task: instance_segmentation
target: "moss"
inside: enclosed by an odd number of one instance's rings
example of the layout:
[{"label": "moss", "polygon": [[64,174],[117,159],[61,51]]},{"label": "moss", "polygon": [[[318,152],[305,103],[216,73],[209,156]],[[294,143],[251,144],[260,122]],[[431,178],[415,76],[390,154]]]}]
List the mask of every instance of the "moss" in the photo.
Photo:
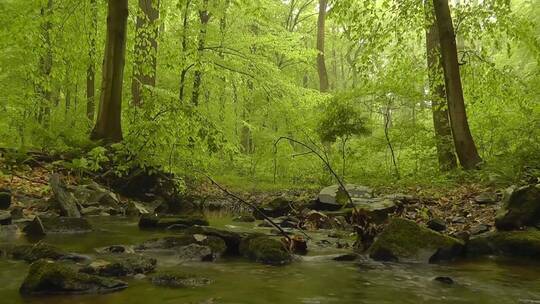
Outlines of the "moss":
[{"label": "moss", "polygon": [[171,271],[164,271],[166,272],[161,272],[151,277],[151,281],[154,285],[175,288],[190,288],[202,286],[206,285],[212,282],[210,279],[204,278],[193,274],[183,273]]},{"label": "moss", "polygon": [[373,244],[369,249],[370,256],[376,259],[385,260],[391,260],[408,259],[433,261],[437,256],[442,259],[446,259],[447,254],[452,255],[456,254],[463,245],[461,241],[420,226],[413,221],[397,218],[391,220],[389,224],[377,238]]},{"label": "moss", "polygon": [[86,273],[109,277],[119,277],[130,276],[138,274],[145,274],[153,271],[156,267],[157,261],[156,259],[136,254],[110,254],[100,256],[98,260],[81,269],[80,271]]},{"label": "moss", "polygon": [[272,265],[283,265],[291,262],[292,257],[289,251],[287,250],[282,242],[276,239],[266,236],[254,235],[242,240],[240,247],[240,252],[245,256],[255,261]]},{"label": "moss", "polygon": [[58,260],[67,255],[67,253],[58,248],[48,244],[42,242],[32,245],[21,245],[15,246],[9,250],[10,255],[15,259],[20,260],[24,260],[28,262],[32,262],[36,261],[40,259],[45,259]]},{"label": "moss", "polygon": [[498,232],[488,234],[472,239],[467,245],[467,253],[469,256],[492,255],[497,255],[523,257],[538,257],[540,254],[540,231],[536,230],[529,230],[527,231],[520,231]]},{"label": "moss", "polygon": [[121,281],[78,272],[75,268],[69,265],[45,260],[39,260],[31,265],[29,272],[20,288],[21,294],[72,294],[95,293],[109,292],[123,289],[127,287],[127,283]]}]

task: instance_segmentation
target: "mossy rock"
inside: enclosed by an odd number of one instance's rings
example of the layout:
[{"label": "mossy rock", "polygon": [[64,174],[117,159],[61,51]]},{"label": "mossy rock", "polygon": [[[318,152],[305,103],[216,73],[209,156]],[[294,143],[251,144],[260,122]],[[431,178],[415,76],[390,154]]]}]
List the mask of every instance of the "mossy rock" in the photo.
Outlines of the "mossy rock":
[{"label": "mossy rock", "polygon": [[20,288],[20,293],[26,295],[61,294],[90,294],[111,292],[121,290],[127,288],[128,284],[120,280],[91,275],[79,272],[76,268],[71,265],[45,260],[40,260],[33,263],[30,267],[28,274]]},{"label": "mossy rock", "polygon": [[84,233],[91,232],[92,228],[91,224],[87,220],[83,218],[69,217],[42,217],[36,216],[33,221],[26,225],[23,230],[28,236],[33,237],[39,237],[43,236],[47,234],[60,234],[64,233],[68,234],[73,233]]},{"label": "mossy rock", "polygon": [[540,231],[536,230],[530,230],[526,231],[510,231],[487,233],[471,239],[467,244],[466,249],[467,256],[474,257],[485,255],[495,255],[515,257],[525,257],[536,258],[540,256]]},{"label": "mossy rock", "polygon": [[369,249],[369,256],[376,260],[395,261],[410,261],[433,262],[452,259],[458,256],[462,253],[464,245],[462,241],[456,239],[439,233],[425,227],[422,227],[413,221],[399,218],[394,218],[377,237]]},{"label": "mossy rock", "polygon": [[172,216],[144,215],[140,219],[138,224],[139,228],[144,229],[166,229],[172,226],[187,228],[195,225],[204,226],[208,226],[209,224],[207,220],[203,216],[199,215]]},{"label": "mossy rock", "polygon": [[41,242],[33,245],[18,245],[13,247],[7,251],[10,256],[14,259],[19,260],[23,260],[29,262],[33,262],[41,259],[58,260],[68,256],[68,254],[62,250],[54,246]]},{"label": "mossy rock", "polygon": [[98,256],[96,260],[81,269],[80,271],[85,273],[108,277],[120,277],[133,276],[137,274],[146,274],[155,270],[157,262],[156,259],[137,254],[112,254],[108,255],[104,255]]},{"label": "mossy rock", "polygon": [[212,236],[221,238],[225,243],[227,248],[226,253],[232,255],[237,255],[239,252],[239,248],[242,236],[241,234],[227,230],[206,226],[200,226],[196,225],[189,228],[185,230],[185,233],[190,234],[200,234],[208,236]]},{"label": "mossy rock", "polygon": [[172,288],[193,288],[203,286],[212,283],[212,280],[197,275],[170,271],[165,272],[161,272],[154,275],[150,278],[151,283],[157,286],[160,286]]},{"label": "mossy rock", "polygon": [[218,237],[210,235],[190,234],[183,234],[181,235],[151,239],[135,247],[135,251],[156,250],[178,250],[179,248],[193,244],[208,246],[217,257],[222,255],[227,249],[227,247],[224,240]]},{"label": "mossy rock", "polygon": [[257,219],[261,220],[265,218],[259,213],[262,212],[265,216],[270,217],[278,217],[286,215],[292,210],[292,201],[284,197],[278,197],[263,205],[258,208],[260,212],[256,211],[253,212],[253,216]]},{"label": "mossy rock", "polygon": [[240,253],[244,256],[254,261],[272,265],[282,265],[290,263],[292,260],[292,256],[281,241],[275,238],[263,235],[254,234],[243,239],[240,245]]},{"label": "mossy rock", "polygon": [[503,206],[498,212],[495,223],[498,230],[511,230],[518,229],[525,226],[534,226],[540,222],[540,184],[536,185],[530,185],[515,189],[509,189],[507,190],[503,199]]}]

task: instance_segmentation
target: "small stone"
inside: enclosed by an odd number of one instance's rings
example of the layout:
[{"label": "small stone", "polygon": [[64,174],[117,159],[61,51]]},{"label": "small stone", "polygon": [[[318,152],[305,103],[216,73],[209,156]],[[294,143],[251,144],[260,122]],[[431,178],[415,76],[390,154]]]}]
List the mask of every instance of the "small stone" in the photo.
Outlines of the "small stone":
[{"label": "small stone", "polygon": [[466,222],[466,218],[461,216],[457,216],[452,219],[452,223],[461,224],[467,223]]},{"label": "small stone", "polygon": [[4,191],[0,192],[0,210],[7,210],[11,205],[11,193],[10,193],[7,191]]},{"label": "small stone", "polygon": [[441,276],[434,278],[434,281],[440,282],[441,283],[450,285],[454,284],[454,280],[450,277],[444,276]]},{"label": "small stone", "polygon": [[490,204],[494,203],[498,201],[498,197],[496,193],[492,192],[483,192],[475,197],[474,199],[476,203],[481,204]]},{"label": "small stone", "polygon": [[335,261],[353,261],[357,259],[358,259],[359,255],[355,253],[345,253],[347,254],[342,254],[337,256],[332,259]]},{"label": "small stone", "polygon": [[435,231],[440,232],[446,230],[446,224],[443,220],[436,218],[428,221],[427,225],[428,227],[429,228]]},{"label": "small stone", "polygon": [[139,273],[140,274],[136,274],[133,278],[136,280],[142,280],[146,278],[146,275]]}]

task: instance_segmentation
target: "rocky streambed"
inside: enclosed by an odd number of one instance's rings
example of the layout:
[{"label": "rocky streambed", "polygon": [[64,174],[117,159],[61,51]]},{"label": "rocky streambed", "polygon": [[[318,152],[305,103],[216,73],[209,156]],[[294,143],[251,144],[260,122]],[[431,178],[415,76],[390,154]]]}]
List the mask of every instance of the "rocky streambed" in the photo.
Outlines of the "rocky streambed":
[{"label": "rocky streambed", "polygon": [[447,221],[433,218],[425,223],[409,219],[406,211],[416,199],[402,195],[375,196],[369,188],[351,185],[352,202],[344,200],[337,187],[325,188],[315,200],[299,203],[286,197],[278,197],[260,205],[262,213],[245,212],[238,214],[178,210],[171,202],[148,204],[122,201],[96,184],[82,187],[69,187],[55,181],[57,185],[49,208],[35,212],[30,208],[22,208],[22,215],[7,199],[12,196],[6,191],[0,197],[3,208],[0,228],[0,297],[12,303],[182,303],[387,303],[418,303],[435,301],[439,303],[535,303],[540,301],[540,265],[535,260],[540,254],[540,233],[536,227],[539,213],[539,185],[508,189],[503,198],[496,196],[490,203],[497,204],[498,215],[491,228],[471,234],[445,233]]}]

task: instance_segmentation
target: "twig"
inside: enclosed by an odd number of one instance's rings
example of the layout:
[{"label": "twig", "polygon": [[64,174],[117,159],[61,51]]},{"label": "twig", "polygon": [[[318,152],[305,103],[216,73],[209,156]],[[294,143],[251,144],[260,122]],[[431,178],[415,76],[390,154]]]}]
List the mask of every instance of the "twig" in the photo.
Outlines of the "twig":
[{"label": "twig", "polygon": [[258,207],[251,203],[241,198],[228,190],[219,184],[212,178],[208,175],[202,172],[198,172],[204,175],[210,182],[226,194],[232,197],[242,203],[248,206],[258,213],[265,219],[273,226],[278,229],[283,236],[287,239],[289,243],[292,243],[292,239],[288,236],[286,232],[270,218],[261,211]]}]

